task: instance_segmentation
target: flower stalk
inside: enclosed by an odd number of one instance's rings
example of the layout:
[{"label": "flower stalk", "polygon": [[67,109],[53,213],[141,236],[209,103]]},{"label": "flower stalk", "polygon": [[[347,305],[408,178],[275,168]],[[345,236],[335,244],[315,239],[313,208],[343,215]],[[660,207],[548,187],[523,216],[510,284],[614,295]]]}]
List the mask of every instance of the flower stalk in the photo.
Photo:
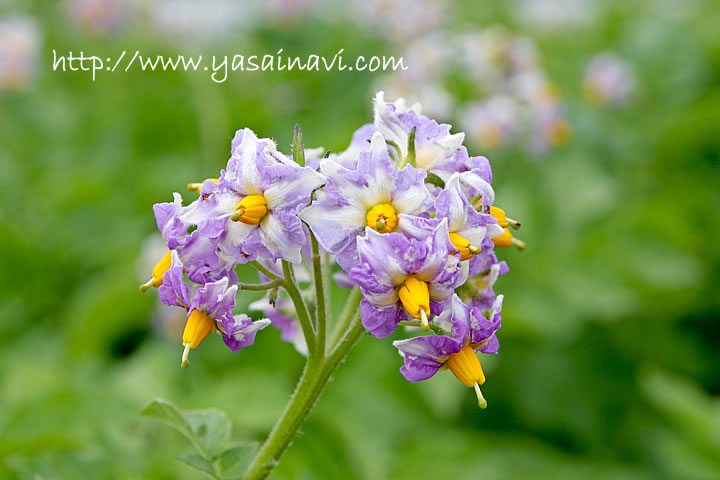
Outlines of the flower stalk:
[{"label": "flower stalk", "polygon": [[[359,339],[364,331],[358,311],[358,306],[362,297],[356,287],[348,299],[333,336],[326,354],[315,350],[315,355],[309,355],[302,374],[288,404],[262,447],[250,466],[245,476],[245,480],[261,480],[268,476],[301,427],[330,378],[351,349]],[[325,292],[325,285],[321,275],[315,275],[318,292]],[[322,310],[323,301],[318,300],[318,311]],[[306,337],[309,346],[313,339]],[[315,345],[320,345],[315,337]],[[298,315],[302,316],[299,308]]]}]

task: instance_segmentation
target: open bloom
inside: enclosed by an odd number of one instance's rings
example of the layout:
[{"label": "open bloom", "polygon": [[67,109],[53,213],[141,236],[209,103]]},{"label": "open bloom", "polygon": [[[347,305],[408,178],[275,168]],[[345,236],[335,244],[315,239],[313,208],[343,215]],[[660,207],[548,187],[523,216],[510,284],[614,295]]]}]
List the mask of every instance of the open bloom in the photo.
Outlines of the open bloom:
[{"label": "open bloom", "polygon": [[[179,193],[173,193],[173,202],[155,204],[153,208],[155,214],[157,226],[168,248],[176,251],[186,273],[191,280],[198,283],[204,283],[218,280],[227,276],[232,284],[238,281],[233,269],[237,262],[218,251],[214,241],[196,230],[188,233],[192,224],[180,219],[185,214],[192,211],[200,200],[194,202],[187,206],[182,206],[182,198]],[[170,266],[170,253],[168,252],[158,263],[152,272],[151,280],[140,287],[144,291],[151,286],[158,287],[162,280],[162,275]],[[188,185],[200,191],[206,182]]]},{"label": "open bloom", "polygon": [[493,305],[488,317],[485,317],[480,309],[467,307],[455,294],[450,304],[436,320],[438,325],[450,331],[450,335],[428,335],[392,342],[404,359],[404,364],[400,371],[409,382],[415,382],[428,379],[442,369],[450,369],[455,376],[467,386],[475,389],[480,407],[485,408],[487,404],[479,388],[485,381],[485,376],[475,351],[492,354],[498,352],[499,344],[495,333],[501,326],[502,295],[498,296]]},{"label": "open bloom", "polygon": [[337,261],[347,272],[357,263],[356,238],[363,235],[367,227],[378,233],[390,233],[402,228],[400,214],[416,215],[424,212],[432,203],[432,198],[424,183],[426,172],[408,165],[398,172],[388,154],[387,146],[381,134],[374,133],[369,150],[361,153],[358,159],[356,170],[350,170],[329,159],[321,161],[321,171],[328,177],[323,196],[299,214],[309,225],[323,248],[337,256]]},{"label": "open bloom", "polygon": [[460,255],[452,249],[447,228],[447,221],[443,220],[425,239],[410,238],[400,233],[380,234],[367,227],[366,237],[356,240],[360,261],[349,273],[349,279],[361,288],[364,298],[360,304],[363,326],[376,338],[384,338],[394,331],[399,321],[419,318],[426,329],[431,313],[438,314],[442,311],[443,303],[452,295],[455,288],[464,281],[461,274]]},{"label": "open bloom", "polygon": [[[434,204],[435,212],[437,221],[447,217],[450,239],[454,247],[461,255],[461,261],[470,260],[470,276],[479,272],[482,260],[493,248],[492,238],[503,233],[503,229],[498,224],[497,220],[490,214],[479,212],[466,195],[461,181],[462,177],[468,178],[472,172],[465,172],[464,174],[456,173],[451,176],[443,190],[439,192]],[[485,192],[485,196],[489,197],[495,194]],[[488,183],[487,188],[491,189]]]},{"label": "open bloom", "polygon": [[296,263],[301,262],[301,248],[306,242],[306,236],[297,213],[309,204],[313,190],[322,185],[324,177],[308,167],[301,167],[278,151],[271,139],[258,139],[250,129],[237,133],[233,141],[234,149],[226,170],[223,170],[218,182],[206,182],[202,185],[201,194],[194,207],[179,217],[182,223],[197,225],[196,235],[211,239],[218,249],[218,255],[233,259],[235,263],[245,263],[259,257],[274,260],[281,258]]},{"label": "open bloom", "polygon": [[159,288],[159,296],[163,304],[179,306],[186,309],[188,315],[182,341],[184,348],[181,365],[183,368],[189,366],[188,356],[190,350],[198,347],[208,336],[213,331],[221,334],[226,345],[234,352],[253,343],[256,332],[269,324],[270,320],[264,319],[254,322],[245,315],[233,316],[232,311],[235,304],[236,285],[228,286],[228,279],[224,278],[215,282],[209,282],[202,286],[184,282],[183,267],[176,252],[171,253],[172,265],[164,275],[162,284]]},{"label": "open bloom", "polygon": [[409,141],[414,128],[415,156],[415,163],[417,167],[436,174],[445,180],[454,172],[465,171],[474,168],[487,168],[488,162],[485,157],[469,157],[466,147],[462,146],[465,133],[450,134],[451,125],[439,123],[421,114],[419,105],[407,107],[404,100],[400,99],[393,103],[385,103],[383,91],[377,93],[374,103],[375,127],[394,148],[398,165],[403,165],[409,161]]}]

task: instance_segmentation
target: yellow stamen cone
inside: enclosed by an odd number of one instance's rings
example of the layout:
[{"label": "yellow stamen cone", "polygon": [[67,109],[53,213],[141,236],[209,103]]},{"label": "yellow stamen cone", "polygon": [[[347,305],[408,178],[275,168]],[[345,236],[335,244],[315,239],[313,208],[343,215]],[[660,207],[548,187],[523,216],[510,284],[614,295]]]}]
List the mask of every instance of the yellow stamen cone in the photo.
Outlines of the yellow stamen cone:
[{"label": "yellow stamen cone", "polygon": [[470,345],[465,345],[460,351],[451,355],[447,362],[447,366],[456,377],[468,387],[474,388],[478,399],[478,406],[483,409],[487,407],[487,403],[483,396],[479,386],[485,383],[485,376],[477,355]]},{"label": "yellow stamen cone", "polygon": [[422,319],[424,313],[425,320],[430,313],[429,302],[429,291],[427,283],[414,277],[409,277],[403,284],[398,291],[398,295],[405,310],[416,319]]},{"label": "yellow stamen cone", "polygon": [[154,267],[152,271],[150,280],[139,287],[142,292],[146,291],[152,287],[159,287],[162,283],[164,274],[168,271],[171,265],[171,251],[168,251],[157,263]]},{"label": "yellow stamen cone", "polygon": [[515,246],[518,250],[522,251],[527,248],[527,244],[512,235],[508,228],[504,228],[504,233],[498,236],[492,238],[492,240],[497,247],[506,247]]},{"label": "yellow stamen cone", "polygon": [[204,341],[214,328],[215,324],[214,320],[206,313],[196,309],[190,313],[187,321],[183,335],[183,344],[185,347],[182,358],[181,367],[186,368],[189,366],[188,357],[190,349],[195,349]]},{"label": "yellow stamen cone", "polygon": [[507,227],[505,227],[503,234],[492,238],[492,240],[497,247],[508,247],[512,245],[512,238],[513,238],[511,233]]},{"label": "yellow stamen cone", "polygon": [[507,221],[505,211],[495,206],[490,206],[490,213],[498,222],[501,227],[506,228],[509,224]]},{"label": "yellow stamen cone", "polygon": [[490,214],[497,220],[499,225],[504,228],[511,227],[516,230],[521,227],[521,223],[517,221],[506,216],[505,211],[495,206],[490,206]]},{"label": "yellow stamen cone", "polygon": [[234,221],[238,221],[250,225],[257,225],[268,212],[267,201],[263,195],[259,194],[260,195],[250,195],[246,197],[236,206],[235,211],[231,218]]},{"label": "yellow stamen cone", "polygon": [[469,260],[475,255],[481,252],[481,247],[472,246],[469,241],[460,235],[456,233],[450,233],[449,236],[451,242],[456,249],[461,255],[461,261]]},{"label": "yellow stamen cone", "polygon": [[380,233],[387,233],[392,232],[397,225],[398,219],[395,209],[391,204],[384,203],[382,204],[377,204],[369,210],[366,216],[367,225],[374,230]]}]

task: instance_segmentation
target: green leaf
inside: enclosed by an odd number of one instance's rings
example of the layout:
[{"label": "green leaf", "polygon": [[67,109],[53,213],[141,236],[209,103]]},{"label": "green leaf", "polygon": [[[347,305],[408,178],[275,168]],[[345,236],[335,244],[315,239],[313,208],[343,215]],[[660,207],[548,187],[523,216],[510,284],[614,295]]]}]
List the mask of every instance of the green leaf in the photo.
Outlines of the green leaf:
[{"label": "green leaf", "polygon": [[149,404],[141,411],[141,415],[151,417],[161,421],[178,431],[191,441],[197,441],[190,425],[182,413],[174,404],[162,399],[156,399]]},{"label": "green leaf", "polygon": [[212,408],[201,410],[193,410],[184,412],[184,416],[197,439],[210,453],[214,457],[222,452],[229,439],[231,431],[231,421],[228,415],[224,411]]},{"label": "green leaf", "polygon": [[247,470],[251,462],[259,450],[260,446],[259,442],[248,442],[230,448],[224,451],[219,457],[219,469],[224,479],[240,478]]},{"label": "green leaf", "polygon": [[445,183],[442,178],[435,174],[430,172],[428,172],[426,177],[425,179],[425,183],[431,184],[437,186],[441,188],[445,188]]},{"label": "green leaf", "polygon": [[301,166],[304,167],[305,165],[305,157],[304,152],[303,137],[301,129],[298,123],[294,126],[293,141],[293,160]]},{"label": "green leaf", "polygon": [[177,459],[190,466],[196,469],[209,474],[214,478],[218,478],[216,472],[212,463],[201,455],[197,454],[190,454],[186,455],[178,456]]},{"label": "green leaf", "polygon": [[200,454],[207,460],[213,460],[216,455],[223,451],[231,432],[231,421],[227,414],[217,409],[192,410],[183,412],[170,402],[161,399],[157,399],[149,404],[140,414],[157,419],[167,424],[181,433],[191,441]]}]

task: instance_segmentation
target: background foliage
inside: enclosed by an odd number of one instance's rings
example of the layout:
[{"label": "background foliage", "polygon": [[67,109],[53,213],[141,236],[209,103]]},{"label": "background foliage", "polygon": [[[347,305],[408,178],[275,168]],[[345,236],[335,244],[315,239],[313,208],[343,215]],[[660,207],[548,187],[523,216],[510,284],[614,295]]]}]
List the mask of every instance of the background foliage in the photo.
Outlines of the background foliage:
[{"label": "background foliage", "polygon": [[[525,225],[519,234],[530,246],[526,252],[502,251],[512,270],[496,286],[506,297],[500,355],[486,360],[488,410],[478,411],[473,394],[448,374],[411,386],[399,374],[400,358],[389,342],[364,338],[340,370],[272,478],[562,478],[720,478],[720,296],[720,135],[720,10],[714,2],[610,2],[584,26],[535,30],[518,21],[504,2],[457,2],[452,23],[459,28],[501,23],[536,40],[566,105],[574,136],[568,145],[537,159],[515,150],[487,153],[493,165],[498,202]],[[199,349],[189,370],[180,370],[178,334],[157,309],[155,297],[136,291],[148,270],[137,261],[154,226],[151,204],[168,200],[188,182],[212,176],[225,164],[233,131],[248,125],[261,136],[273,136],[287,152],[295,122],[302,125],[307,145],[343,150],[354,128],[370,120],[372,73],[236,73],[219,86],[202,73],[118,73],[91,80],[86,72],[51,72],[52,48],[116,57],[121,50],[139,48],[151,54],[256,52],[306,54],[399,54],[396,47],[348,22],[310,18],[282,28],[267,26],[230,35],[222,44],[187,46],[164,39],[141,21],[104,37],[91,34],[68,21],[61,7],[30,1],[21,8],[35,17],[44,33],[37,78],[25,92],[0,95],[0,472],[1,478],[193,478],[201,475],[173,458],[192,449],[182,435],[138,415],[151,398],[165,397],[185,409],[216,407],[228,413],[234,424],[231,438],[238,443],[263,439],[284,406],[303,361],[273,328],[260,333],[255,346],[233,355],[214,337]],[[596,109],[583,101],[580,90],[581,67],[592,54],[615,49],[634,65],[638,86],[634,100],[623,110]]]}]

